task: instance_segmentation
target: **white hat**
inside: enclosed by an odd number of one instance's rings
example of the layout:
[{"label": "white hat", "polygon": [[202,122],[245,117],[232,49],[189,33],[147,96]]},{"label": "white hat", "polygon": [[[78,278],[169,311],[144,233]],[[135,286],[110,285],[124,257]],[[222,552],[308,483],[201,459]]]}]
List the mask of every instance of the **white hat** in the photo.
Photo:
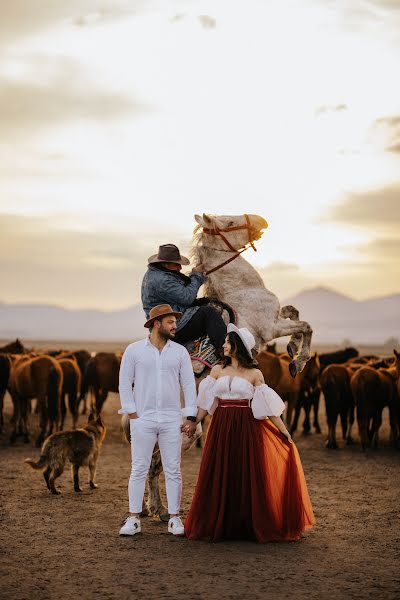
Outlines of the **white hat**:
[{"label": "white hat", "polygon": [[252,358],[252,349],[255,347],[256,343],[255,339],[252,333],[246,328],[237,328],[233,323],[229,323],[227,327],[227,333],[234,332],[239,336],[243,343],[251,358]]}]

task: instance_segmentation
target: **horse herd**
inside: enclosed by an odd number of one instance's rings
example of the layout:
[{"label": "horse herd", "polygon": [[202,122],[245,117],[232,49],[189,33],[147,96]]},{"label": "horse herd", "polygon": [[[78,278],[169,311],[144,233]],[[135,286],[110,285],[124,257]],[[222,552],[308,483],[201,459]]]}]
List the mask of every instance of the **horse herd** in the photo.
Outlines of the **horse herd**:
[{"label": "horse herd", "polygon": [[[306,435],[311,429],[310,415],[313,410],[313,426],[317,434],[321,432],[318,417],[321,391],[325,400],[328,433],[327,448],[337,448],[336,433],[336,424],[339,417],[343,436],[347,444],[353,444],[352,429],[356,416],[362,449],[378,445],[383,408],[388,406],[390,423],[390,440],[393,445],[398,446],[400,426],[400,354],[394,350],[394,356],[383,360],[375,356],[360,356],[356,349],[350,348],[320,355],[314,353],[301,373],[291,378],[288,367],[292,358],[287,354],[277,354],[272,346],[258,354],[257,361],[266,381],[287,403],[285,418],[292,434],[296,432],[300,413],[304,411],[303,431]],[[4,431],[3,404],[5,393],[9,392],[13,403],[10,442],[14,443],[18,436],[22,436],[24,442],[29,442],[29,416],[32,410],[32,400],[36,399],[35,412],[38,416],[40,430],[36,442],[37,447],[55,430],[63,430],[68,407],[72,420],[72,428],[76,427],[81,404],[83,413],[87,411],[87,401],[90,397],[91,410],[100,414],[109,392],[118,392],[119,367],[121,358],[120,353],[100,352],[93,356],[85,350],[36,352],[28,351],[18,340],[0,349],[0,432]],[[200,378],[207,374],[206,369]]]}]

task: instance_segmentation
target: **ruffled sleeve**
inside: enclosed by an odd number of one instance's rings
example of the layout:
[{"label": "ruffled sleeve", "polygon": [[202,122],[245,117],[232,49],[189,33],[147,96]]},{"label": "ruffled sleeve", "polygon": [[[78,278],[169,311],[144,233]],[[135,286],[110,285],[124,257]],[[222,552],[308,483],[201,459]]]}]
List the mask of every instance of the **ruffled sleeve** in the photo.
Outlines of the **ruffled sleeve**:
[{"label": "ruffled sleeve", "polygon": [[261,385],[257,386],[256,385],[251,407],[252,407],[253,416],[257,419],[261,420],[267,417],[274,416],[279,417],[283,412],[285,408],[285,404],[276,392],[266,384]]},{"label": "ruffled sleeve", "polygon": [[204,380],[201,381],[198,390],[198,396],[197,403],[198,407],[207,411],[211,415],[213,414],[217,406],[217,403],[215,395],[216,379],[208,375]]}]

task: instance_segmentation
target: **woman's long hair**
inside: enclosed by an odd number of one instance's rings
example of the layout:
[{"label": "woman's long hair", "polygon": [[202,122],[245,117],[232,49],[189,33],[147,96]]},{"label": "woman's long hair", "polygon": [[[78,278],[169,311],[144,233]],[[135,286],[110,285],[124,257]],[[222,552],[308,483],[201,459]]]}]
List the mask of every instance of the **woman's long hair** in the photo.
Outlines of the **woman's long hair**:
[{"label": "woman's long hair", "polygon": [[[235,332],[231,332],[227,334],[227,337],[231,346],[231,355],[237,359],[241,367],[248,368],[257,368],[258,364],[254,358],[250,356],[244,344],[239,335]],[[223,356],[223,369],[232,363],[231,356]]]}]

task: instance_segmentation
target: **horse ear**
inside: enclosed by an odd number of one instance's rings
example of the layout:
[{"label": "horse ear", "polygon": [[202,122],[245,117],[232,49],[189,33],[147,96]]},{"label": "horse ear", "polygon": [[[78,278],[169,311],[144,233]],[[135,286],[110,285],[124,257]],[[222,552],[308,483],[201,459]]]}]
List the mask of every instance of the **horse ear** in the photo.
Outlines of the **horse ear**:
[{"label": "horse ear", "polygon": [[202,217],[204,222],[208,225],[210,225],[213,221],[212,217],[204,213]]},{"label": "horse ear", "polygon": [[201,226],[204,226],[204,222],[201,216],[196,214],[194,217],[196,222]]}]

